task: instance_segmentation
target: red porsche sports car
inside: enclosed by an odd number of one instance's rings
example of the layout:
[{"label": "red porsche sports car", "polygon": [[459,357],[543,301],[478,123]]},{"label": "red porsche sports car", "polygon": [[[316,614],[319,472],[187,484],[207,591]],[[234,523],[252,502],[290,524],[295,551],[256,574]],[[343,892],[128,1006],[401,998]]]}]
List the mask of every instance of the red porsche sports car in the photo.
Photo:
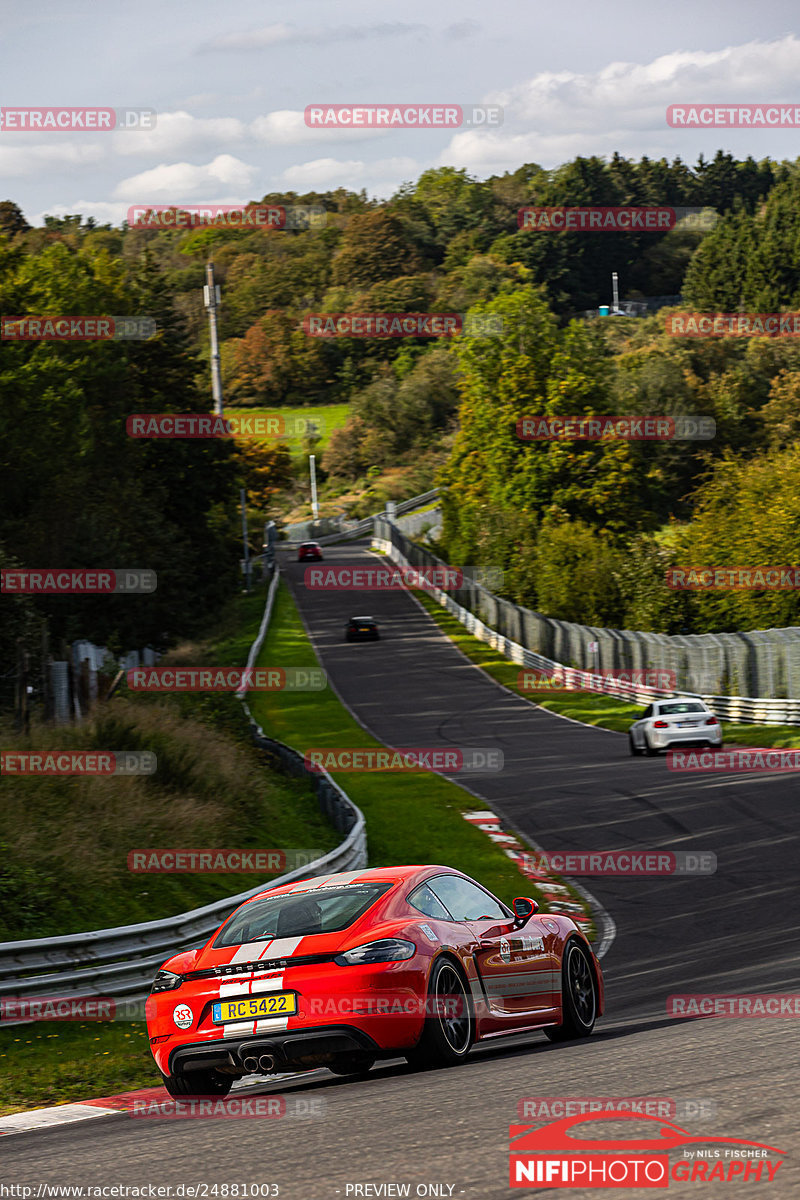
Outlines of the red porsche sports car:
[{"label": "red porsche sports car", "polygon": [[301,544],[298,550],[297,561],[323,561],[323,554],[319,543],[312,541]]},{"label": "red porsche sports car", "polygon": [[519,897],[511,910],[475,881],[450,867],[428,865],[376,868],[312,878],[266,890],[238,907],[204,947],[176,954],[158,971],[145,1007],[151,1048],[170,1095],[224,1095],[241,1076],[325,1066],[339,1075],[362,1074],[379,1058],[403,1055],[415,1066],[454,1065],[464,1060],[474,1042],[541,1028],[553,1042],[589,1035],[604,1005],[601,967],[583,933],[566,914],[537,914],[537,902]]}]

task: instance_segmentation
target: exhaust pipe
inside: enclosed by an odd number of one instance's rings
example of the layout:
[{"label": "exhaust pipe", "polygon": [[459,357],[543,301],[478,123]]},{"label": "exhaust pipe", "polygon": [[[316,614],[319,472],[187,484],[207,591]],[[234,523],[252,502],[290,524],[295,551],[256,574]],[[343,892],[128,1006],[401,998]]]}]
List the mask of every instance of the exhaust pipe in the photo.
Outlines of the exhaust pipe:
[{"label": "exhaust pipe", "polygon": [[249,1055],[242,1060],[242,1065],[247,1073],[256,1073],[259,1068],[259,1061],[255,1056]]},{"label": "exhaust pipe", "polygon": [[265,1075],[273,1072],[275,1068],[275,1060],[273,1056],[269,1054],[262,1054],[258,1060],[258,1065],[260,1069]]}]

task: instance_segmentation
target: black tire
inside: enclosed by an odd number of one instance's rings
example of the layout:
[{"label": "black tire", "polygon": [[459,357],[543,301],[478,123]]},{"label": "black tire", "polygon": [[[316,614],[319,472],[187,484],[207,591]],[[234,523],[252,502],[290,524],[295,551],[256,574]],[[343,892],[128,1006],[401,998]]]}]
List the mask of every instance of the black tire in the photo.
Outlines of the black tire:
[{"label": "black tire", "polygon": [[644,752],[647,757],[656,757],[659,753],[658,749],[651,746],[646,733],[644,735]]},{"label": "black tire", "polygon": [[347,1060],[343,1059],[338,1062],[328,1064],[327,1069],[338,1076],[362,1077],[369,1073],[376,1061],[374,1057],[364,1055],[363,1059],[357,1056]]},{"label": "black tire", "polygon": [[575,937],[567,942],[562,963],[562,1003],[563,1021],[561,1025],[545,1028],[544,1032],[551,1042],[560,1042],[590,1036],[597,1016],[598,998],[597,983],[588,951]]},{"label": "black tire", "polygon": [[418,1069],[456,1066],[466,1059],[474,1040],[474,1023],[469,985],[458,966],[449,958],[441,957],[434,963],[429,980],[426,1010],[431,1015],[426,1016],[422,1035],[416,1047],[404,1055],[410,1065]]},{"label": "black tire", "polygon": [[186,1075],[162,1077],[164,1086],[171,1096],[177,1098],[190,1096],[205,1097],[214,1096],[223,1097],[227,1095],[231,1088],[234,1081],[234,1077],[223,1075],[213,1070],[188,1071]]},{"label": "black tire", "polygon": [[640,756],[643,754],[643,750],[637,747],[635,744],[633,737],[631,733],[629,733],[629,744],[630,754],[633,756]]}]

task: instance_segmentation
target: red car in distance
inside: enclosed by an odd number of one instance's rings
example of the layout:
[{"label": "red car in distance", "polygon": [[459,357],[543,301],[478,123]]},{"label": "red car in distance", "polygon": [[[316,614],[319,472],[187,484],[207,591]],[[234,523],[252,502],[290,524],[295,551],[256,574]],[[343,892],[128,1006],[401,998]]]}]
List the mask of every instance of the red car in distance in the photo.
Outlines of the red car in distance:
[{"label": "red car in distance", "polygon": [[299,548],[298,551],[297,561],[323,561],[323,556],[322,549],[318,543],[313,541],[302,543]]},{"label": "red car in distance", "polygon": [[540,1029],[554,1042],[589,1035],[604,1006],[601,968],[586,937],[568,915],[538,914],[536,901],[518,897],[511,909],[475,881],[450,867],[431,865],[376,868],[312,878],[266,890],[238,907],[204,947],[176,954],[158,971],[145,1007],[151,1048],[170,1095],[226,1095],[236,1078],[326,1066],[336,1074],[355,1075],[368,1071],[377,1059],[402,1055],[415,1066],[450,1066],[464,1061],[475,1041]]}]

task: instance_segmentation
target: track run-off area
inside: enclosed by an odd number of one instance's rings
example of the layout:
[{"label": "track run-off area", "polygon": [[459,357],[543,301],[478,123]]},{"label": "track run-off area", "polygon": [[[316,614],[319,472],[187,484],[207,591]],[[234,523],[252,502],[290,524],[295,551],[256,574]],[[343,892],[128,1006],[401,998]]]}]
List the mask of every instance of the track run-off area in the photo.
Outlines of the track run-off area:
[{"label": "track run-off area", "polygon": [[[462,779],[477,803],[498,812],[509,828],[548,851],[628,850],[714,852],[718,870],[712,875],[646,878],[598,877],[581,880],[613,921],[615,932],[603,956],[607,1007],[590,1040],[553,1046],[540,1032],[479,1047],[463,1067],[416,1073],[401,1062],[378,1064],[366,1079],[347,1081],[322,1070],[246,1089],[306,1100],[314,1116],[277,1120],[149,1120],[121,1115],[0,1137],[0,1181],[17,1185],[169,1186],[173,1197],[195,1185],[276,1184],[281,1197],[315,1200],[403,1194],[377,1185],[410,1185],[408,1192],[479,1199],[521,1194],[508,1186],[508,1126],[519,1121],[518,1104],[523,1097],[655,1097],[678,1101],[677,1123],[696,1136],[741,1138],[780,1147],[787,1155],[774,1182],[737,1182],[735,1193],[800,1198],[800,1134],[797,1121],[800,1019],[676,1019],[667,1015],[667,998],[676,994],[793,993],[798,987],[800,788],[793,774],[680,773],[668,770],[665,759],[629,758],[626,736],[575,724],[508,692],[465,658],[407,590],[339,591],[304,588],[305,564],[281,552],[281,566],[330,684],[368,732],[389,747],[482,747],[502,750],[503,770]],[[349,616],[368,612],[380,622],[381,641],[347,644],[343,633]],[[379,561],[364,544],[325,548],[325,564],[375,566]],[[719,1195],[719,1183],[670,1183],[671,1195]],[[571,1187],[569,1196],[608,1194]]]}]

